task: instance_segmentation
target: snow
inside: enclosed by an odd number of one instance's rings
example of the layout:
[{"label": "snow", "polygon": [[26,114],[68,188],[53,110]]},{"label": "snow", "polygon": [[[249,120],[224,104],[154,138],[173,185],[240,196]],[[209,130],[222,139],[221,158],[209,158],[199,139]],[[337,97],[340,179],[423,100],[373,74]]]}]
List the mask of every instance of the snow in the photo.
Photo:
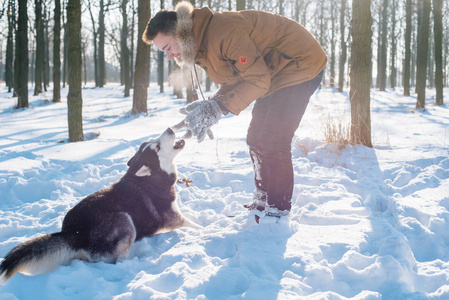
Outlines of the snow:
[{"label": "snow", "polygon": [[[212,128],[216,138],[199,143],[188,139],[186,147],[176,158],[179,178],[192,180],[191,185],[177,184],[181,212],[205,228],[201,230],[186,228],[144,239],[132,247],[129,259],[113,264],[76,261],[46,274],[33,277],[17,274],[0,288],[0,299],[316,299],[449,299],[449,106],[434,106],[434,90],[428,90],[426,110],[415,110],[416,97],[403,97],[401,88],[384,92],[372,91],[372,132],[374,148],[330,145],[323,142],[324,128],[329,117],[345,125],[349,124],[350,109],[347,93],[341,94],[324,87],[314,95],[298,131],[292,148],[295,178],[292,213],[287,219],[262,218],[259,226],[242,205],[252,199],[254,177],[245,138],[252,111],[248,108],[237,117],[228,115]],[[16,101],[2,84],[0,91],[0,258],[15,246],[31,238],[59,231],[66,212],[84,197],[111,184],[126,172],[126,163],[144,140],[157,136],[168,127],[180,122],[184,116],[177,111],[186,104],[167,93],[159,95],[157,86],[150,87],[148,99],[149,115],[131,116],[132,98],[123,98],[122,86],[110,83],[103,89],[83,88],[83,111],[85,142],[68,143],[66,98],[62,103],[50,103],[52,90],[34,97],[30,86],[30,109],[13,109]]]}]

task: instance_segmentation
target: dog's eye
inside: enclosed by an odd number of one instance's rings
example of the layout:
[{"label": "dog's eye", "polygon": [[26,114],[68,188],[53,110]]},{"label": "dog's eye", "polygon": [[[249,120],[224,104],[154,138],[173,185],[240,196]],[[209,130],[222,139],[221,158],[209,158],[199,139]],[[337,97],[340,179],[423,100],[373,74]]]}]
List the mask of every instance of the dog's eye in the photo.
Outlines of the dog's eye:
[{"label": "dog's eye", "polygon": [[156,151],[159,152],[161,148],[160,144],[159,142],[156,146]]}]

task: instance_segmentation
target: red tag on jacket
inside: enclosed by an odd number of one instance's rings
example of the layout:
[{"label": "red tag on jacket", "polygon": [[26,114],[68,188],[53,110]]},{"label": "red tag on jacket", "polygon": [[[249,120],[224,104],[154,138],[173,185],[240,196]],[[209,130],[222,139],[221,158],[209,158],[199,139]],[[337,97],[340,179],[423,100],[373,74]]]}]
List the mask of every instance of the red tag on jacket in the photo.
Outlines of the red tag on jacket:
[{"label": "red tag on jacket", "polygon": [[243,64],[246,64],[247,62],[247,57],[246,56],[243,56],[239,57],[239,62]]}]

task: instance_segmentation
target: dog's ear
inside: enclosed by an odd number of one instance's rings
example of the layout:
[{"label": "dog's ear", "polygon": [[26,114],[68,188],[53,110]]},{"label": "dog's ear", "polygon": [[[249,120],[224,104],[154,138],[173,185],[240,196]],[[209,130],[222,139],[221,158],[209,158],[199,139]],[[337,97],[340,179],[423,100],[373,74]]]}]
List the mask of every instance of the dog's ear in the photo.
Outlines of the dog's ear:
[{"label": "dog's ear", "polygon": [[141,177],[147,176],[151,176],[151,169],[147,166],[143,165],[135,174],[136,176]]},{"label": "dog's ear", "polygon": [[127,166],[130,167],[136,159],[137,153],[127,162]]}]

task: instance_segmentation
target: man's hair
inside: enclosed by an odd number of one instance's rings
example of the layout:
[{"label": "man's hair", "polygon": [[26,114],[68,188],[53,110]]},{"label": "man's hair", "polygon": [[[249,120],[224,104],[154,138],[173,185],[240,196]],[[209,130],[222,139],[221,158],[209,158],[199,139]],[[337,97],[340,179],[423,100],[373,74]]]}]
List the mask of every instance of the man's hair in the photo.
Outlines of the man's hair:
[{"label": "man's hair", "polygon": [[160,10],[154,17],[150,19],[144,32],[142,38],[145,43],[151,44],[156,35],[160,32],[167,35],[174,35],[176,30],[177,18],[176,12],[174,11]]}]

